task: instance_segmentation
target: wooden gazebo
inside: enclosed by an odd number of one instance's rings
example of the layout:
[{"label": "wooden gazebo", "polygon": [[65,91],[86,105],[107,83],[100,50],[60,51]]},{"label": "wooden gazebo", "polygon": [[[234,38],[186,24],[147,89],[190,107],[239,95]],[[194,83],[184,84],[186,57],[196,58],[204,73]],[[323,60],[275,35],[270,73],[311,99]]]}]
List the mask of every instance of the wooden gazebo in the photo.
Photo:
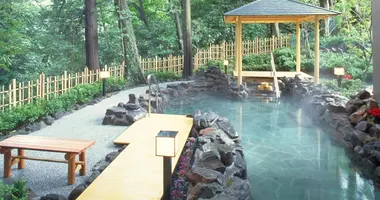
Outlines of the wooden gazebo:
[{"label": "wooden gazebo", "polygon": [[224,19],[225,23],[236,23],[236,39],[235,43],[236,65],[236,69],[234,73],[237,78],[239,88],[242,83],[242,76],[257,77],[272,77],[274,76],[272,72],[242,72],[242,24],[247,23],[296,23],[296,72],[277,72],[277,76],[293,76],[297,73],[305,74],[301,72],[301,39],[300,24],[304,22],[315,22],[315,55],[314,78],[315,83],[319,83],[319,57],[320,59],[319,50],[319,21],[322,19],[327,19],[331,16],[339,15],[341,13],[292,0],[257,0],[253,2],[228,12],[224,14]]}]

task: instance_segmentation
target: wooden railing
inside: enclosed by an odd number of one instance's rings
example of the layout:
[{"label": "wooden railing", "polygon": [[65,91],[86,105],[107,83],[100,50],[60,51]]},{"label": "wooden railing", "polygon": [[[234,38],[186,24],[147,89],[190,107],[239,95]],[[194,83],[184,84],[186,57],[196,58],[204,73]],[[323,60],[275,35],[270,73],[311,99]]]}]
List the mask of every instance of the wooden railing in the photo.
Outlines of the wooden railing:
[{"label": "wooden railing", "polygon": [[[95,70],[95,71],[85,68],[83,72],[80,72],[72,74],[65,72],[61,76],[57,76],[45,77],[44,73],[40,74],[38,79],[26,82],[17,82],[16,79],[13,79],[11,84],[7,86],[1,86],[0,91],[0,112],[4,112],[6,109],[34,102],[37,99],[49,99],[65,93],[74,86],[84,84],[91,84],[99,80],[99,74],[100,70]],[[109,71],[111,77],[124,77],[124,64],[120,67],[105,67],[103,70]]]},{"label": "wooden railing", "polygon": [[[256,38],[255,40],[243,41],[242,45],[243,49],[243,55],[259,54],[264,53],[269,53],[279,48],[290,47],[291,35],[283,35],[285,36],[266,38]],[[224,42],[221,44],[215,45],[211,45],[206,49],[197,49],[195,55],[193,59],[194,63],[194,69],[198,69],[198,67],[206,64],[210,61],[215,60],[221,60],[233,58],[235,55],[235,43],[228,43]],[[158,71],[167,72],[181,73],[183,66],[183,56],[175,56],[169,55],[168,57],[160,58],[161,57],[147,58],[140,58],[141,65],[144,72]]]}]

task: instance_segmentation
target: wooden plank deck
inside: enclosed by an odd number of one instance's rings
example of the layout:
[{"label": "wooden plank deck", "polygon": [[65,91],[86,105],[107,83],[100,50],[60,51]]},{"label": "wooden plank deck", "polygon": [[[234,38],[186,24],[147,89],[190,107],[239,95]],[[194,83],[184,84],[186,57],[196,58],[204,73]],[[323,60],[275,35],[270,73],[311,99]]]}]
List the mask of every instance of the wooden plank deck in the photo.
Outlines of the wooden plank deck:
[{"label": "wooden plank deck", "polygon": [[[273,78],[274,76],[273,72],[271,71],[242,71],[242,77],[251,77],[266,78],[268,77]],[[299,74],[303,77],[308,78],[312,78],[314,77],[303,72],[293,72],[277,71],[276,74],[277,77],[295,77],[295,75]],[[235,70],[234,72],[234,76],[237,76],[237,72]]]},{"label": "wooden plank deck", "polygon": [[79,197],[78,200],[91,200],[95,199],[100,200],[104,199],[123,200],[160,200],[163,194],[163,158],[155,156],[155,137],[160,130],[172,130],[179,131],[180,143],[178,152],[176,157],[172,159],[173,172],[180,157],[180,154],[185,144],[193,124],[193,119],[182,115],[174,115],[152,114],[151,117],[144,118],[136,122],[118,137],[114,142],[116,144],[130,144],[120,154],[97,178]]}]

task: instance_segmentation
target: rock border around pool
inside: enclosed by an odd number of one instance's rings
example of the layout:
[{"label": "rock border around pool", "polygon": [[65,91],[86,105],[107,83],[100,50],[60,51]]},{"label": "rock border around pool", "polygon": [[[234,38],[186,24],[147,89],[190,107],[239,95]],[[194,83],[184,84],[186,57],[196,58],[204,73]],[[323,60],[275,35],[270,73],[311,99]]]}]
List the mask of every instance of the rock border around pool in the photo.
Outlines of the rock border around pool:
[{"label": "rock border around pool", "polygon": [[303,79],[297,76],[294,78],[280,78],[282,86],[281,89],[284,97],[290,97],[290,101],[297,102],[301,109],[305,110],[314,121],[322,125],[321,127],[329,127],[329,132],[333,142],[344,147],[347,155],[355,166],[359,168],[362,175],[369,179],[372,179],[377,186],[380,186],[380,129],[375,126],[371,121],[368,111],[379,107],[377,102],[372,98],[370,93],[364,90],[353,96],[349,99],[343,96],[339,93],[330,91],[321,85],[316,85],[309,80]]},{"label": "rock border around pool", "polygon": [[193,160],[190,170],[183,172],[187,180],[191,184],[188,188],[187,195],[187,200],[205,199],[220,200],[224,199],[245,200],[252,199],[251,194],[251,186],[247,178],[247,165],[245,160],[240,138],[228,119],[219,116],[213,112],[206,112],[202,114],[198,109],[194,115],[194,126],[191,135],[197,137],[197,145],[194,152]]}]

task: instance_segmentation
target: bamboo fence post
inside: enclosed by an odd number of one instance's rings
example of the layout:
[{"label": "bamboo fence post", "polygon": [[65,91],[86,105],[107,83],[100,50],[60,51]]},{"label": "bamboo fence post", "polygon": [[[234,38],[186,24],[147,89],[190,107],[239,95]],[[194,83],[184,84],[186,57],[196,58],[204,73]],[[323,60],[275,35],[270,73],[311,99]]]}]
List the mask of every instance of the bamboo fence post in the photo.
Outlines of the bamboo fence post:
[{"label": "bamboo fence post", "polygon": [[34,81],[32,79],[31,83],[30,94],[30,98],[31,98],[29,102],[31,102],[33,100],[34,96],[34,88],[33,90],[34,85]]},{"label": "bamboo fence post", "polygon": [[21,93],[22,91],[22,87],[21,83],[18,83],[18,104],[21,105],[22,103],[22,99],[23,101]]},{"label": "bamboo fence post", "polygon": [[[196,52],[194,59],[194,67],[197,71],[198,68],[199,60],[199,50],[197,47]],[[181,56],[182,58],[182,64],[183,62],[183,55]]]},{"label": "bamboo fence post", "polygon": [[68,86],[69,84],[68,89],[70,89],[72,88],[72,86],[71,73],[70,75],[69,73],[68,78]]},{"label": "bamboo fence post", "polygon": [[41,98],[44,99],[45,97],[45,77],[44,73],[41,73],[41,79],[40,77],[41,83]]},{"label": "bamboo fence post", "polygon": [[40,88],[41,90],[40,85],[40,81],[38,78],[36,81],[36,98],[37,100],[40,96]]},{"label": "bamboo fence post", "polygon": [[54,97],[58,96],[57,95],[57,76],[55,76],[54,79]]},{"label": "bamboo fence post", "polygon": [[61,93],[65,93],[67,90],[67,71],[64,71],[64,91]]},{"label": "bamboo fence post", "polygon": [[158,69],[158,57],[156,54],[155,59],[155,70],[157,73]]},{"label": "bamboo fence post", "polygon": [[5,110],[5,89],[3,85],[2,87],[2,112],[6,111]]},{"label": "bamboo fence post", "polygon": [[13,91],[12,89],[13,93],[13,100],[12,98],[13,102],[12,101],[14,108],[17,104],[17,99],[16,95],[17,95],[16,91],[17,91],[16,79],[13,79],[12,81]]},{"label": "bamboo fence post", "polygon": [[8,86],[8,106],[10,110],[12,106],[12,92],[11,94],[12,89],[12,85],[10,83]]},{"label": "bamboo fence post", "polygon": [[31,86],[31,83],[32,82],[28,81],[28,105],[30,102],[30,100],[31,96],[30,98],[31,91],[30,93],[31,89],[30,90]]},{"label": "bamboo fence post", "polygon": [[22,85],[22,103],[24,106],[25,102],[25,82],[23,82]]},{"label": "bamboo fence post", "polygon": [[21,96],[22,87],[21,83],[18,83],[18,102],[17,102],[20,106],[22,103],[22,94]]}]

